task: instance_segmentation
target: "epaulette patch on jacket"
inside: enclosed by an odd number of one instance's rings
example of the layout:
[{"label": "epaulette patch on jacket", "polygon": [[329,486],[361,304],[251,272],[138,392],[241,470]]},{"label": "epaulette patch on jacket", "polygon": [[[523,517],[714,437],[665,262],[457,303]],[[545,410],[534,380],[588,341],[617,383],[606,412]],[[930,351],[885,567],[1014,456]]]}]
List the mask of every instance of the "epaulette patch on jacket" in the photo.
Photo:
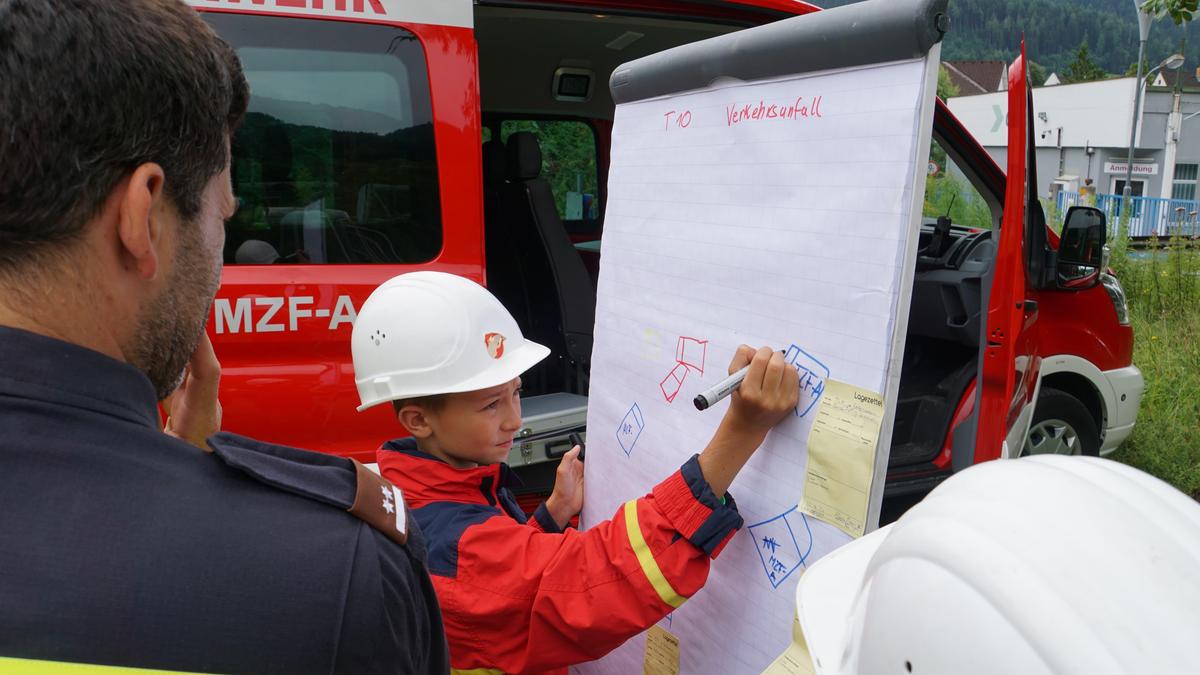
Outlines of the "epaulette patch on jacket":
[{"label": "epaulette patch on jacket", "polygon": [[287,492],[318,501],[349,512],[398,544],[405,545],[423,561],[426,549],[418,532],[411,530],[402,490],[355,460],[268,443],[226,432],[221,432],[209,438],[208,443],[217,457],[227,465],[261,482]]}]

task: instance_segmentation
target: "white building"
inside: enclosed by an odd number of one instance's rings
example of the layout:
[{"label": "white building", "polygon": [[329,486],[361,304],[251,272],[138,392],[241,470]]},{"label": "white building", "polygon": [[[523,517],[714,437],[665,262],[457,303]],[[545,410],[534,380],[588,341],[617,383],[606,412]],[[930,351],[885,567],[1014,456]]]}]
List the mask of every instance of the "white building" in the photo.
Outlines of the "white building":
[{"label": "white building", "polygon": [[[1059,189],[1076,193],[1090,178],[1100,194],[1121,194],[1124,187],[1131,127],[1133,123],[1135,78],[1129,77],[1093,82],[1037,88],[1033,90],[1035,117],[1032,131],[1037,147],[1038,194],[1046,198]],[[1193,73],[1180,74],[1180,92],[1174,91],[1175,73],[1152,79],[1143,94],[1143,103],[1137,126],[1131,192],[1136,196],[1192,200],[1197,198],[1197,168],[1200,163],[1200,119],[1192,119],[1192,113],[1200,112],[1200,84]],[[1004,168],[1007,159],[1006,92],[954,97],[947,102],[951,110]]]}]

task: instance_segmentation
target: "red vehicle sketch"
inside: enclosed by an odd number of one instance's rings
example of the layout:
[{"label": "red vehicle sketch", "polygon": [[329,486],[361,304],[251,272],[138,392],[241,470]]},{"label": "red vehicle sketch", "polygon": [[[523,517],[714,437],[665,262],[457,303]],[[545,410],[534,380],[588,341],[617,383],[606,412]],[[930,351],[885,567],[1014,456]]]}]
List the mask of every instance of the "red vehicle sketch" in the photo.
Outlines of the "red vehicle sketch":
[{"label": "red vehicle sketch", "polygon": [[669,404],[673,402],[681,389],[688,373],[693,370],[703,376],[706,358],[708,341],[686,336],[680,336],[678,340],[675,358],[675,365],[660,383],[660,388],[665,399]]}]

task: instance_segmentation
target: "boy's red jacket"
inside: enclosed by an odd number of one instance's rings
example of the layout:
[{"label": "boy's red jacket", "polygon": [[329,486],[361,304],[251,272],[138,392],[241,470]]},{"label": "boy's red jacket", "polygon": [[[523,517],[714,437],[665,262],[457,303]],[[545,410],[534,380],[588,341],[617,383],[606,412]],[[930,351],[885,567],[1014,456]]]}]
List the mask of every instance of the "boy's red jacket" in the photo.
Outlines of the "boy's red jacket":
[{"label": "boy's red jacket", "polygon": [[705,584],[711,559],[715,558],[743,522],[730,495],[722,505],[710,489],[694,457],[645,496],[622,505],[613,518],[583,531],[559,531],[543,503],[528,522],[505,484],[512,474],[504,463],[461,471],[419,450],[411,437],[385,443],[376,453],[381,473],[401,490],[428,543],[428,565],[441,606],[454,671],[486,673],[566,672],[564,667],[600,657],[673,611]]}]

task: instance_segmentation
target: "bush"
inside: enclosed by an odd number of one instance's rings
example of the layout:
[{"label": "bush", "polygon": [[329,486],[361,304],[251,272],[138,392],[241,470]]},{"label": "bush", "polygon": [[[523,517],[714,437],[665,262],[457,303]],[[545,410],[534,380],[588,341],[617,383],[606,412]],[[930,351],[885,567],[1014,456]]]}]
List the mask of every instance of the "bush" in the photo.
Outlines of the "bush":
[{"label": "bush", "polygon": [[1112,457],[1157,476],[1200,500],[1200,342],[1196,338],[1200,333],[1200,249],[1195,238],[1175,235],[1165,242],[1153,237],[1143,250],[1132,250],[1122,222],[1121,234],[1112,243],[1112,267],[1127,293],[1135,341],[1134,362],[1142,371],[1147,383],[1133,436]]}]

